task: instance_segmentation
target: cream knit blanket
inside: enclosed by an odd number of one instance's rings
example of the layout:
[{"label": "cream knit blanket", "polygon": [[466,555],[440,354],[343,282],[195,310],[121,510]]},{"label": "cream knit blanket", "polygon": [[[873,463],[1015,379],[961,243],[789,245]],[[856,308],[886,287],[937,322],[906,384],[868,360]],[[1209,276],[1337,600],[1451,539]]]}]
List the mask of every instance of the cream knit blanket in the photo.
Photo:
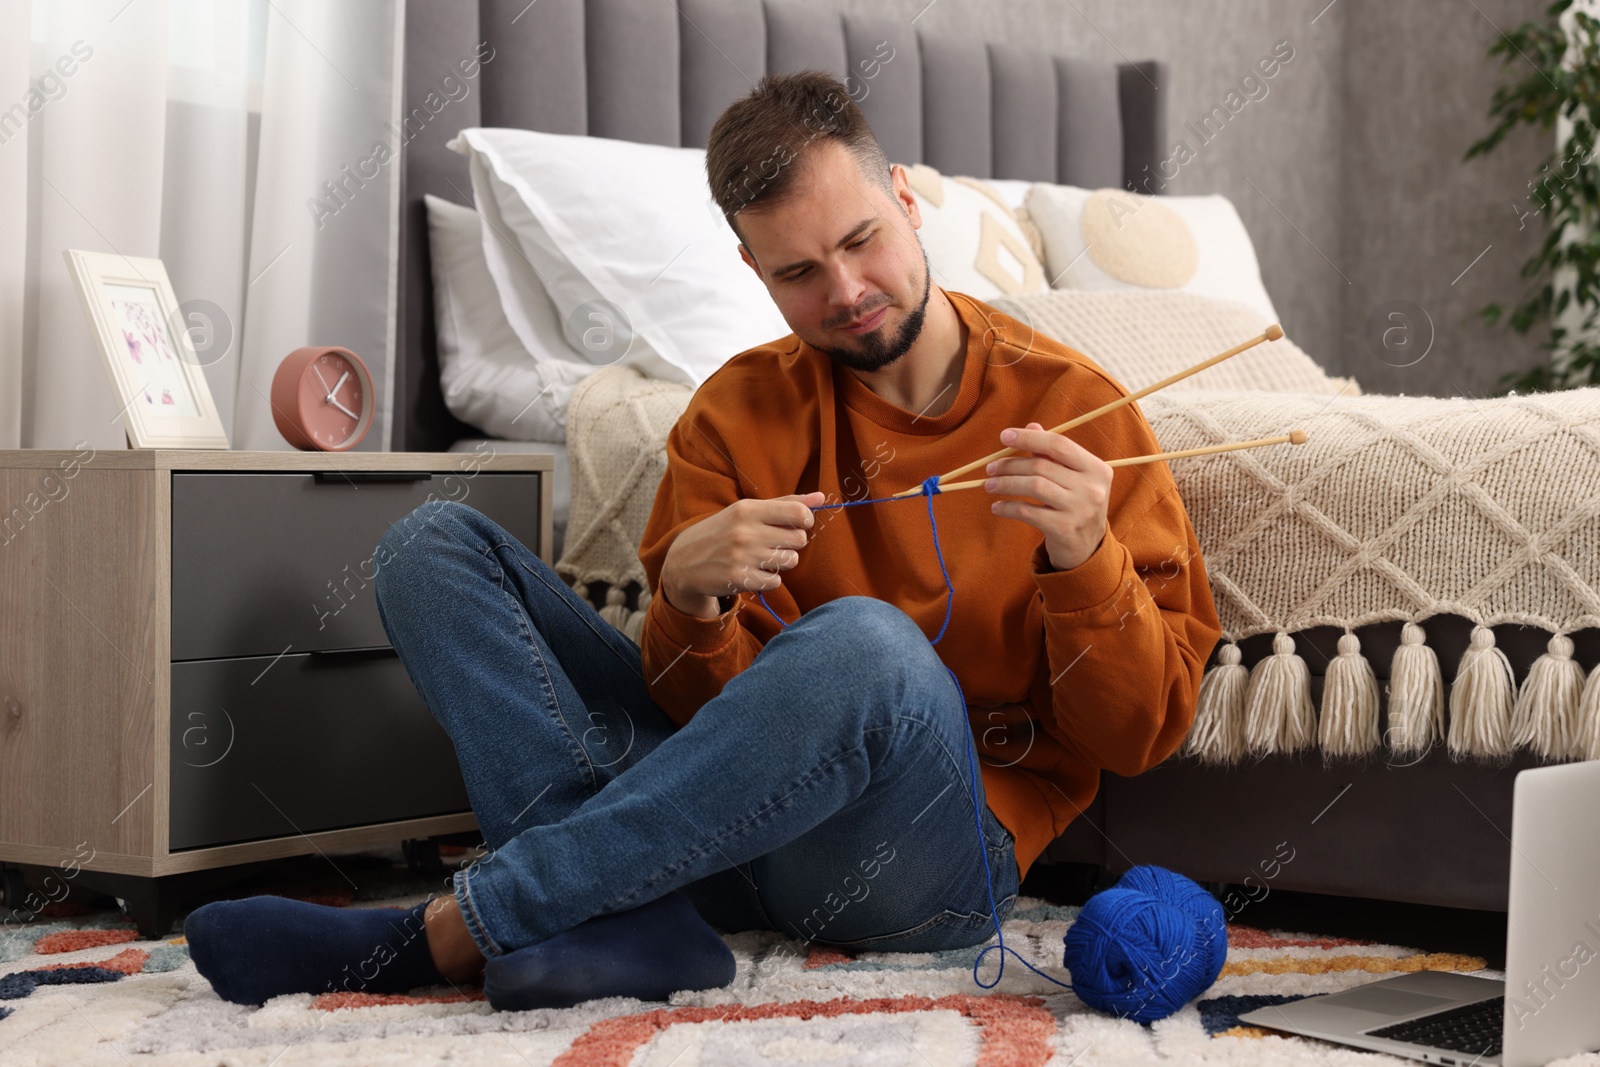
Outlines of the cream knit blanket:
[{"label": "cream knit blanket", "polygon": [[594,601],[590,584],[608,584],[600,614],[637,643],[650,595],[638,551],[666,465],[666,438],[693,394],[689,386],[646,377],[628,366],[612,365],[593,372],[574,388],[566,411],[571,490],[563,553],[554,568],[581,596]]},{"label": "cream knit blanket", "polygon": [[[1199,541],[1226,640],[1204,681],[1188,751],[1226,762],[1253,752],[1292,751],[1316,742],[1331,755],[1358,755],[1380,747],[1377,684],[1352,628],[1386,620],[1406,620],[1390,671],[1387,746],[1405,754],[1424,750],[1445,732],[1453,753],[1495,756],[1524,745],[1546,758],[1600,758],[1600,668],[1586,678],[1567,632],[1600,625],[1600,388],[1482,400],[1371,395],[1355,397],[1245,391],[1157,392],[1138,403],[1166,451],[1307,430],[1308,442],[1171,461],[1170,466]],[[1438,614],[1460,614],[1478,623],[1454,675],[1445,727],[1440,667],[1421,623]],[[1345,629],[1325,676],[1320,714],[1312,707],[1308,671],[1289,633],[1324,624]],[[1501,622],[1538,626],[1553,636],[1519,688],[1490,627]],[[1234,640],[1274,632],[1274,652],[1246,672]]]},{"label": "cream knit blanket", "polygon": [[[1523,745],[1548,758],[1600,758],[1600,667],[1586,677],[1566,633],[1600,625],[1600,387],[1489,400],[1220,390],[1158,391],[1138,403],[1165,451],[1307,430],[1309,441],[1171,461],[1172,472],[1198,537],[1225,637],[1206,675],[1187,751],[1219,762],[1318,745],[1331,755],[1356,755],[1385,747],[1415,753],[1443,738],[1455,753],[1497,757]],[[556,569],[586,597],[590,582],[611,585],[600,613],[637,642],[648,595],[637,550],[665,464],[665,439],[692,391],[619,366],[596,371],[575,389],[567,414],[573,488],[566,547]],[[1407,620],[1391,669],[1387,731],[1380,740],[1377,681],[1352,628],[1384,620]],[[1464,615],[1478,624],[1454,675],[1446,721],[1442,671],[1426,639],[1424,620],[1443,613]],[[1346,629],[1326,675],[1321,709],[1313,707],[1307,665],[1296,653],[1292,632],[1321,624]],[[1506,621],[1541,627],[1553,636],[1519,688],[1489,626]],[[1275,633],[1274,652],[1247,671],[1234,641],[1259,633]],[[625,586],[640,590],[631,607]]]},{"label": "cream knit blanket", "polygon": [[[1111,291],[1051,290],[1047,292],[995,298],[990,304],[1024,325],[1083,353],[1132,391],[1168,377],[1262,333],[1268,322],[1260,312],[1244,304],[1175,291]],[[1331,377],[1287,336],[1251,348],[1167,387],[1163,392],[1226,389],[1361,395],[1355,379]]]}]

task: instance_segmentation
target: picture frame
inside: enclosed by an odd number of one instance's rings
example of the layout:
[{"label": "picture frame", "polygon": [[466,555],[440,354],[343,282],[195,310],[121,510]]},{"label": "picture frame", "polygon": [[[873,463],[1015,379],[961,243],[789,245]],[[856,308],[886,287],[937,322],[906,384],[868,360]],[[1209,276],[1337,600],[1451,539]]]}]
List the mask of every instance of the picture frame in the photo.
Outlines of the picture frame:
[{"label": "picture frame", "polygon": [[162,260],[68,249],[62,251],[118,397],[130,449],[229,449],[229,442],[189,333],[182,327],[179,306]]}]

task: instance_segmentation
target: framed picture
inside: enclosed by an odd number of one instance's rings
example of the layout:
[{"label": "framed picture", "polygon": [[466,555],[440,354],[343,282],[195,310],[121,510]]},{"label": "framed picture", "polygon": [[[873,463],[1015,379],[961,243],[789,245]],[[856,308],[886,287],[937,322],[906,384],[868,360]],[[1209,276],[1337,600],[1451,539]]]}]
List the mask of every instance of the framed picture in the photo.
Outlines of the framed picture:
[{"label": "framed picture", "polygon": [[227,449],[229,444],[189,333],[182,326],[178,305],[162,260],[68,249],[63,252],[118,395],[130,448]]}]

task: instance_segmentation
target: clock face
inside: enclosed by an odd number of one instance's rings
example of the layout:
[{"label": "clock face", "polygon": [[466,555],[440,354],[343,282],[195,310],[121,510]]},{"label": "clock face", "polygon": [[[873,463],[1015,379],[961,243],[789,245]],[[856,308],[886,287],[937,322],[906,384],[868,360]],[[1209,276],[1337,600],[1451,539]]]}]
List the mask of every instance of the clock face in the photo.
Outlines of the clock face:
[{"label": "clock face", "polygon": [[318,448],[338,451],[353,440],[362,421],[363,409],[368,400],[365,387],[366,377],[347,357],[337,351],[325,351],[310,362],[299,382],[299,408],[304,429]]}]

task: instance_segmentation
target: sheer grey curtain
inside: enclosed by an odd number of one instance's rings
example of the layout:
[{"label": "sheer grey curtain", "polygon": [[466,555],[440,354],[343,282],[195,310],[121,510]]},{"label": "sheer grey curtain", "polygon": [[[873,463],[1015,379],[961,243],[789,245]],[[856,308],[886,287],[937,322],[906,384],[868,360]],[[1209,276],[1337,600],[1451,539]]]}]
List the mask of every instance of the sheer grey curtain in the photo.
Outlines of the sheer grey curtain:
[{"label": "sheer grey curtain", "polygon": [[381,411],[362,449],[388,447],[396,267],[400,77],[405,3],[393,0],[0,0],[0,447],[125,447],[120,408],[61,254],[66,247],[164,260],[233,449],[285,449],[266,400],[277,363],[295,347],[339,343],[359,353],[373,371]]}]

